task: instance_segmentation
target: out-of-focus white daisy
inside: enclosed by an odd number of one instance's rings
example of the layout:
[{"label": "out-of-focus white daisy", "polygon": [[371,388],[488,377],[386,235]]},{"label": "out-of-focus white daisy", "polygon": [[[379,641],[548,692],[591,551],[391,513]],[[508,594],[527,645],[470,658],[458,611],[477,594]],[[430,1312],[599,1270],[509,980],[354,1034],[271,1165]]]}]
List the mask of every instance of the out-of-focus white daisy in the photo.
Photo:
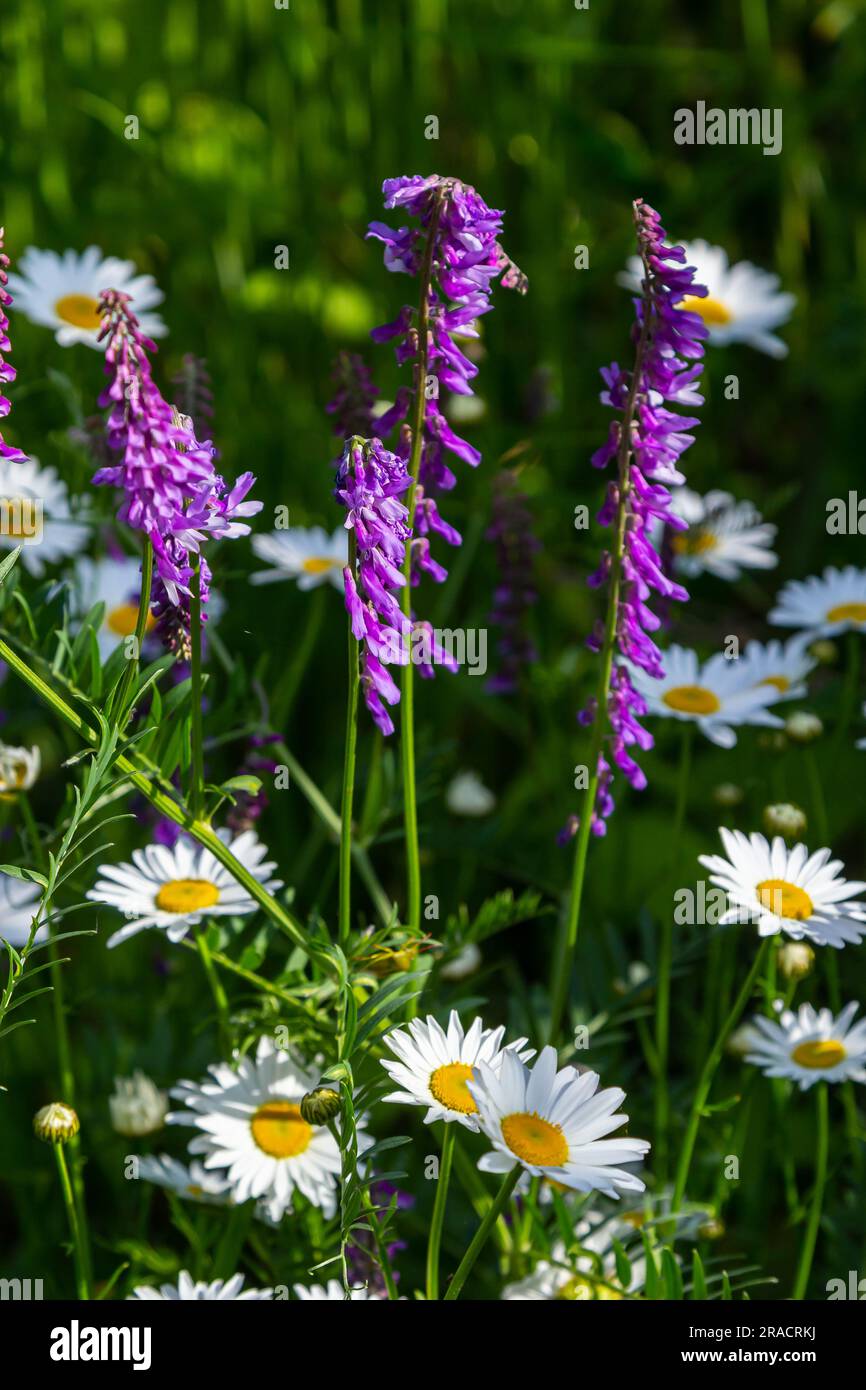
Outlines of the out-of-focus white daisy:
[{"label": "out-of-focus white daisy", "polygon": [[320,525],[309,528],[297,527],[285,530],[278,530],[268,535],[253,535],[251,542],[253,552],[261,559],[269,562],[274,567],[251,574],[251,582],[255,584],[269,583],[285,579],[296,579],[299,589],[307,591],[329,582],[342,592],[343,586],[342,572],[348,561],[348,534],[344,527],[338,527],[330,537]]},{"label": "out-of-focus white daisy", "polygon": [[80,343],[103,351],[106,343],[97,341],[100,328],[99,297],[104,290],[116,289],[130,296],[143,333],[149,337],[161,337],[168,331],[158,314],[150,312],[164,297],[151,275],[136,275],[135,263],[104,256],[98,247],[90,246],[82,254],[69,249],[61,255],[53,251],[28,247],[17,262],[17,273],[9,273],[9,287],[14,296],[14,308],[36,324],[54,329],[56,341],[65,348]]},{"label": "out-of-focus white daisy", "polygon": [[[27,943],[41,895],[41,888],[35,883],[17,878],[13,875],[0,871],[0,939],[4,939],[18,949]],[[47,925],[40,925],[33,942],[40,942],[48,938]]]},{"label": "out-of-focus white daisy", "polygon": [[[154,927],[165,931],[170,941],[177,942],[202,918],[223,915],[240,916],[256,911],[256,902],[209,850],[182,837],[172,848],[156,844],[132,851],[132,864],[101,865],[97,871],[101,876],[86,896],[91,900],[114,908],[129,917],[128,924],[110,937],[106,945],[114,947],[140,931]],[[217,834],[246,869],[271,892],[283,885],[270,876],[276,864],[263,861],[268,851],[252,830],[233,838],[229,830],[220,830]]]},{"label": "out-of-focus white daisy", "polygon": [[[687,264],[695,268],[695,282],[707,287],[708,297],[687,296],[678,306],[700,315],[709,330],[709,341],[718,346],[742,341],[775,358],[787,356],[788,346],[770,331],[788,320],[796,302],[792,294],[779,291],[779,276],[759,269],[747,260],[731,266],[725,250],[699,239],[677,243],[685,248]],[[626,272],[619,277],[620,283],[635,293],[640,293],[643,271],[640,257],[633,256],[628,259]]]},{"label": "out-of-focus white daisy", "polygon": [[482,817],[491,813],[496,804],[495,794],[485,786],[477,773],[470,769],[457,774],[449,784],[446,794],[446,805],[453,814],[468,817]]},{"label": "out-of-focus white daisy", "polygon": [[482,951],[476,942],[469,942],[452,957],[443,964],[440,971],[442,978],[452,981],[459,981],[472,975],[480,966],[482,962]]},{"label": "out-of-focus white daisy", "polygon": [[[341,1154],[330,1128],[309,1125],[301,1116],[300,1101],[318,1082],[318,1075],[307,1071],[288,1051],[276,1048],[270,1038],[260,1038],[255,1057],[238,1056],[236,1068],[222,1062],[210,1066],[209,1079],[199,1084],[184,1080],[170,1093],[187,1107],[168,1116],[168,1123],[196,1126],[202,1132],[189,1142],[189,1153],[202,1155],[205,1170],[223,1169],[237,1203],[256,1198],[273,1221],[278,1222],[289,1208],[296,1191],[330,1217],[336,1209],[337,1178],[341,1168]],[[360,1147],[369,1146],[361,1121]]]},{"label": "out-of-focus white daisy", "polygon": [[30,457],[23,464],[0,458],[0,549],[10,550],[22,545],[20,562],[33,576],[42,577],[46,567],[82,550],[88,541],[88,528],[75,519],[71,511],[66,485],[52,467],[42,467],[36,458]]},{"label": "out-of-focus white daisy", "polygon": [[7,745],[0,743],[0,798],[13,797],[16,793],[29,790],[37,780],[41,765],[41,756],[39,748],[35,745],[30,748]]},{"label": "out-of-focus white daisy", "polygon": [[194,1281],[188,1271],[181,1271],[176,1284],[166,1283],[158,1287],[146,1286],[136,1287],[129,1299],[151,1301],[216,1301],[273,1300],[274,1289],[249,1289],[242,1292],[245,1276],[238,1273],[226,1280],[217,1280],[210,1282]]},{"label": "out-of-focus white daisy", "polygon": [[[119,643],[135,633],[138,616],[141,585],[141,563],[137,558],[123,556],[94,559],[82,557],[76,566],[75,581],[80,616],[84,618],[95,604],[105,603],[105,614],[96,632],[100,655],[103,663]],[[144,631],[148,634],[155,625],[155,619],[149,610]]]},{"label": "out-of-focus white daisy", "polygon": [[748,642],[740,659],[740,669],[744,684],[751,686],[772,686],[778,691],[781,699],[801,699],[807,694],[806,678],[817,665],[816,658],[807,650],[807,640],[801,636],[794,636],[784,643],[774,639],[764,644],[753,640]]},{"label": "out-of-focus white daisy", "polygon": [[381,1064],[400,1089],[382,1097],[387,1102],[426,1106],[425,1124],[438,1120],[455,1121],[473,1131],[478,1131],[478,1106],[467,1086],[481,1061],[493,1072],[498,1071],[505,1053],[513,1053],[527,1060],[534,1055],[534,1049],[526,1049],[524,1036],[502,1047],[504,1026],[486,1030],[477,1016],[466,1034],[456,1011],[452,1009],[446,1032],[430,1014],[425,1021],[412,1019],[407,1030],[397,1027],[384,1036],[383,1041],[399,1060],[381,1059]]},{"label": "out-of-focus white daisy", "polygon": [[838,1082],[849,1081],[866,1082],[866,1017],[851,1026],[859,1004],[852,1002],[845,1006],[836,1018],[829,1009],[816,1010],[805,1002],[796,1012],[784,1010],[776,1021],[763,1016],[753,1017],[750,1033],[750,1048],[745,1059],[760,1068],[766,1076],[786,1078],[797,1082],[803,1091],[820,1081]]},{"label": "out-of-focus white daisy", "polygon": [[810,855],[806,846],[798,843],[789,849],[780,835],[770,842],[760,833],[746,834],[721,828],[720,832],[727,859],[717,855],[700,855],[699,862],[710,871],[710,881],[725,890],[730,905],[719,923],[754,922],[761,938],[782,932],[796,940],[806,939],[817,944],[837,947],[858,943],[866,933],[866,903],[850,900],[866,889],[866,883],[841,878],[842,861],[831,860],[831,849],[824,848]]},{"label": "out-of-focus white daisy", "polygon": [[[866,738],[862,738],[864,739],[857,740],[855,746],[858,749],[866,749]],[[865,702],[862,709],[862,713],[866,718],[866,704]]]},{"label": "out-of-focus white daisy", "polygon": [[811,576],[804,580],[791,580],[784,585],[777,596],[776,606],[769,612],[768,621],[777,626],[796,627],[805,631],[808,640],[826,637],[849,630],[866,632],[866,570],[849,565],[840,570],[831,566],[825,568],[821,577]]},{"label": "out-of-focus white daisy", "polygon": [[206,1171],[201,1163],[195,1160],[187,1166],[167,1154],[136,1156],[138,1178],[147,1181],[172,1192],[182,1199],[210,1205],[223,1205],[232,1204],[230,1185],[223,1174]]},{"label": "out-of-focus white daisy", "polygon": [[581,1074],[571,1065],[558,1070],[556,1050],[549,1046],[543,1049],[531,1070],[511,1051],[505,1051],[497,1070],[480,1061],[468,1086],[477,1105],[480,1128],[495,1148],[478,1162],[483,1171],[506,1173],[519,1164],[528,1172],[582,1192],[597,1190],[616,1198],[620,1191],[643,1191],[646,1184],[624,1166],[640,1161],[651,1148],[648,1141],[623,1137],[605,1138],[629,1119],[617,1110],[626,1093],[614,1088],[598,1091],[600,1077],[590,1070]]},{"label": "out-of-focus white daisy", "polygon": [[163,1127],[168,1109],[168,1097],[140,1070],[136,1070],[132,1077],[115,1079],[115,1093],[109,1097],[109,1108],[113,1130],[124,1136],[139,1137],[155,1132]]},{"label": "out-of-focus white daisy", "polygon": [[729,748],[736,744],[735,725],[782,727],[782,721],[767,708],[779,700],[780,692],[771,685],[753,686],[745,684],[739,660],[729,660],[719,652],[702,665],[694,651],[674,644],[664,654],[665,676],[657,681],[638,668],[631,668],[633,684],[646,701],[649,714],[695,723],[708,739],[719,746]]},{"label": "out-of-focus white daisy", "polygon": [[688,523],[688,531],[672,531],[670,544],[674,554],[675,569],[689,578],[706,571],[724,580],[736,580],[745,569],[770,569],[778,565],[778,557],[772,550],[777,531],[776,525],[765,523],[751,501],[735,501],[733,495],[724,491],[711,491],[704,496],[684,487],[675,489],[671,510]]},{"label": "out-of-focus white daisy", "polygon": [[352,1289],[348,1300],[343,1286],[338,1279],[331,1279],[325,1284],[306,1286],[299,1284],[293,1285],[294,1294],[300,1301],[370,1301],[373,1296],[364,1288]]}]

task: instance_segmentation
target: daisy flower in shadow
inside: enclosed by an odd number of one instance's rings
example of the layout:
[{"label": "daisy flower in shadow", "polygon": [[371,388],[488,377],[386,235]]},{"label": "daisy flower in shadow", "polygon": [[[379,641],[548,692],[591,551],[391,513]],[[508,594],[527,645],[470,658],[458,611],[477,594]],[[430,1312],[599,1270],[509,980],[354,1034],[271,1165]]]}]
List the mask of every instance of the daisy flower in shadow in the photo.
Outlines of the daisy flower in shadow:
[{"label": "daisy flower in shadow", "polygon": [[744,684],[751,688],[769,686],[778,690],[780,699],[802,699],[807,693],[806,679],[817,664],[817,659],[807,650],[807,639],[799,635],[791,638],[785,643],[774,639],[764,644],[754,640],[747,642],[740,660],[740,671]]},{"label": "daisy flower in shadow", "polygon": [[866,632],[866,570],[850,565],[841,570],[828,565],[821,576],[810,576],[804,580],[791,580],[780,589],[775,607],[769,612],[768,621],[773,625],[799,628],[807,632],[809,640],[827,637],[846,631]]},{"label": "daisy flower in shadow", "polygon": [[343,570],[348,560],[348,544],[346,529],[341,525],[330,536],[320,525],[308,528],[297,527],[264,535],[253,535],[251,542],[254,555],[270,564],[271,568],[258,571],[250,575],[250,582],[257,585],[292,579],[296,580],[299,589],[306,592],[329,581],[336,589],[343,590]]},{"label": "daisy flower in shadow", "polygon": [[745,569],[772,569],[778,564],[778,557],[771,548],[776,537],[777,526],[764,522],[752,502],[735,500],[731,494],[723,491],[712,491],[703,496],[686,488],[679,488],[673,495],[671,511],[688,523],[688,530],[672,532],[670,541],[675,570],[688,578],[706,572],[725,580],[737,580]]},{"label": "daisy flower in shadow", "polygon": [[862,1018],[854,1025],[853,1020],[859,1006],[852,1001],[835,1017],[829,1009],[816,1010],[805,1002],[796,1012],[789,1010],[781,1012],[777,1022],[761,1015],[754,1018],[748,1032],[746,1061],[760,1068],[766,1076],[794,1080],[804,1091],[819,1081],[838,1082],[851,1081],[866,1082],[866,1019]]}]

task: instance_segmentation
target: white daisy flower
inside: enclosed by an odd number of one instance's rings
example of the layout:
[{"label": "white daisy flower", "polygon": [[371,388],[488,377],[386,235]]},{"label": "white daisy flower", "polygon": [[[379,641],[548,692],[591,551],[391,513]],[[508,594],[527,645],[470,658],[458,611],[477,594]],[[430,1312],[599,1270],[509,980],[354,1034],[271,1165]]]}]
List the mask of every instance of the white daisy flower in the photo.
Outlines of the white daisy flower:
[{"label": "white daisy flower", "polygon": [[851,1026],[859,1004],[852,1002],[845,1006],[836,1019],[829,1009],[816,1010],[806,1002],[795,1012],[788,1010],[781,1012],[778,1021],[756,1015],[751,1024],[747,1061],[757,1066],[769,1077],[781,1077],[797,1082],[803,1091],[820,1081],[837,1082],[849,1081],[866,1082],[866,1017]]},{"label": "white daisy flower", "polygon": [[343,587],[342,571],[348,562],[348,534],[344,527],[338,527],[330,537],[320,525],[309,528],[299,527],[275,531],[268,535],[253,535],[251,542],[253,552],[261,559],[269,562],[274,567],[251,574],[251,582],[255,584],[269,583],[289,578],[297,580],[299,590],[310,590],[328,581],[342,593]]},{"label": "white daisy flower", "polygon": [[[37,884],[0,871],[0,940],[5,940],[18,949],[27,943],[34,917],[37,912],[42,889]],[[33,943],[46,940],[48,935],[47,926],[43,924],[39,927]]]},{"label": "white daisy flower", "polygon": [[[687,296],[678,306],[700,315],[709,330],[709,342],[720,347],[735,342],[743,342],[775,358],[787,356],[788,346],[770,331],[788,320],[796,303],[795,295],[779,292],[780,277],[757,268],[747,260],[731,266],[725,250],[700,240],[680,242],[686,253],[686,264],[695,268],[695,282],[707,287],[708,297]],[[627,271],[619,277],[619,282],[636,294],[641,292],[643,269],[640,257],[630,256],[627,263]]]},{"label": "white daisy flower", "polygon": [[782,727],[782,721],[767,708],[779,700],[781,692],[769,685],[751,687],[744,683],[740,660],[729,660],[719,652],[701,666],[695,651],[674,644],[664,654],[665,676],[657,681],[638,668],[631,668],[633,684],[646,701],[649,714],[697,723],[698,728],[714,743],[723,748],[733,747],[737,740],[734,726],[747,724],[768,727]]},{"label": "white daisy flower", "polygon": [[[553,1244],[550,1261],[540,1260],[528,1276],[505,1286],[500,1297],[507,1301],[613,1301],[621,1299],[625,1291],[620,1284],[613,1241],[618,1240],[626,1249],[638,1239],[639,1226],[632,1212],[609,1214],[593,1211],[577,1223],[574,1239],[586,1253],[570,1257],[563,1242]],[[638,1251],[630,1257],[631,1277],[627,1288],[635,1292],[643,1286],[646,1269],[643,1247],[638,1243]]]},{"label": "white daisy flower", "polygon": [[167,331],[160,317],[151,311],[164,297],[150,275],[135,275],[136,268],[133,262],[104,256],[98,247],[90,246],[82,254],[69,249],[62,254],[28,247],[17,262],[17,273],[9,273],[9,287],[14,296],[15,310],[25,315],[31,322],[54,329],[56,341],[65,348],[80,343],[104,351],[105,342],[97,342],[100,328],[99,297],[104,290],[115,289],[129,295],[143,333],[149,337],[162,337]]},{"label": "white daisy flower", "polygon": [[130,1078],[115,1077],[115,1092],[108,1100],[112,1126],[117,1133],[131,1137],[139,1137],[155,1132],[163,1127],[168,1109],[168,1098],[142,1070],[137,1070]]},{"label": "white daisy flower", "polygon": [[452,1009],[446,1032],[430,1014],[425,1021],[414,1019],[409,1022],[408,1029],[396,1028],[384,1036],[383,1041],[399,1060],[381,1059],[381,1064],[400,1089],[382,1097],[387,1102],[426,1106],[425,1125],[441,1119],[447,1122],[455,1121],[472,1131],[478,1132],[478,1107],[467,1086],[481,1062],[494,1072],[498,1070],[506,1053],[512,1053],[527,1060],[535,1053],[525,1047],[527,1040],[524,1036],[501,1048],[505,1028],[485,1029],[477,1016],[466,1034],[456,1011]]},{"label": "white daisy flower", "polygon": [[206,1171],[201,1163],[194,1160],[188,1166],[166,1154],[157,1156],[151,1155],[135,1156],[138,1178],[170,1191],[182,1199],[210,1205],[225,1205],[233,1203],[228,1180],[219,1173]]},{"label": "white daisy flower", "polygon": [[41,765],[41,756],[39,748],[35,745],[30,748],[7,745],[0,743],[0,798],[14,795],[18,792],[29,790],[37,780]]},{"label": "white daisy flower", "polygon": [[[154,927],[165,931],[170,941],[177,942],[202,918],[222,915],[241,916],[258,910],[256,902],[209,850],[182,836],[172,848],[156,844],[132,851],[132,864],[102,865],[97,871],[101,876],[86,897],[114,908],[128,916],[128,924],[110,937],[107,944],[110,949],[143,930]],[[234,837],[225,828],[217,834],[243,866],[271,893],[283,884],[269,876],[276,864],[263,861],[268,851],[251,830]]]},{"label": "white daisy flower", "polygon": [[805,845],[797,844],[789,849],[781,836],[769,841],[760,834],[719,829],[727,859],[714,855],[700,855],[699,862],[710,871],[710,882],[726,891],[730,907],[720,919],[722,925],[733,922],[755,922],[761,938],[782,932],[796,940],[806,939],[816,944],[841,948],[846,944],[857,944],[866,933],[866,903],[849,901],[866,889],[865,882],[845,880],[841,875],[842,861],[831,860],[831,849],[824,848],[810,855]]},{"label": "white daisy flower", "polygon": [[[866,749],[866,738],[864,738],[856,741],[855,746],[858,749]],[[866,703],[864,703],[861,713],[866,717]]]},{"label": "white daisy flower", "polygon": [[245,1276],[237,1273],[226,1280],[217,1280],[210,1282],[194,1281],[188,1271],[181,1271],[176,1284],[166,1283],[157,1288],[150,1286],[137,1286],[127,1300],[165,1301],[218,1301],[273,1300],[274,1289],[250,1289],[242,1292]]},{"label": "white daisy flower", "polygon": [[778,557],[772,550],[778,527],[764,522],[752,502],[735,500],[731,493],[712,490],[703,497],[688,488],[675,489],[671,510],[688,523],[688,531],[672,531],[670,540],[676,571],[690,578],[708,572],[723,580],[737,580],[745,569],[770,569],[778,565]]},{"label": "white daisy flower", "polygon": [[842,570],[829,566],[824,569],[822,577],[811,576],[804,580],[792,580],[785,584],[777,596],[776,606],[769,612],[768,619],[773,625],[800,628],[808,634],[808,640],[827,637],[849,630],[866,632],[866,570],[849,565]]},{"label": "white daisy flower", "polygon": [[571,1065],[558,1070],[555,1048],[546,1046],[530,1071],[513,1051],[505,1051],[497,1070],[479,1061],[476,1078],[466,1083],[478,1107],[480,1128],[495,1148],[478,1162],[483,1171],[507,1173],[519,1163],[530,1175],[544,1177],[581,1192],[598,1190],[614,1198],[622,1191],[643,1191],[645,1183],[624,1166],[643,1158],[651,1146],[648,1141],[623,1137],[610,1139],[604,1137],[628,1121],[628,1116],[617,1111],[626,1094],[621,1089],[598,1090],[600,1077],[590,1070],[581,1074]]},{"label": "white daisy flower", "polygon": [[306,1286],[299,1284],[293,1285],[293,1290],[297,1298],[302,1301],[371,1301],[374,1297],[364,1288],[351,1289],[350,1300],[346,1300],[346,1292],[340,1281],[336,1279],[331,1279],[325,1284]]},{"label": "white daisy flower", "polygon": [[[202,1155],[205,1170],[221,1169],[232,1186],[233,1198],[238,1204],[254,1198],[275,1223],[291,1208],[295,1191],[330,1216],[336,1209],[337,1180],[341,1169],[341,1153],[329,1127],[314,1127],[301,1118],[300,1101],[319,1082],[317,1073],[309,1073],[285,1050],[276,1048],[270,1038],[260,1038],[255,1057],[239,1056],[236,1068],[222,1062],[209,1066],[210,1079],[199,1084],[182,1080],[170,1093],[188,1108],[168,1114],[168,1123],[191,1125],[203,1131],[189,1142],[189,1153]],[[370,1146],[365,1134],[359,1133],[360,1148]]]},{"label": "white daisy flower", "polygon": [[[98,603],[105,603],[104,617],[96,633],[100,656],[104,663],[119,643],[135,633],[138,616],[141,587],[141,562],[138,558],[122,556],[96,559],[82,557],[76,566],[75,581],[79,613],[82,619]],[[151,632],[157,622],[149,610],[146,620],[145,633]]]},{"label": "white daisy flower", "polygon": [[807,693],[806,678],[818,663],[807,649],[807,639],[801,636],[794,636],[784,643],[774,639],[765,644],[753,640],[748,642],[740,659],[740,671],[745,685],[751,687],[770,686],[779,691],[781,700],[802,699]]},{"label": "white daisy flower", "polygon": [[34,456],[21,463],[0,458],[0,549],[10,550],[22,545],[20,562],[33,576],[42,577],[46,567],[82,550],[88,542],[89,528],[73,518],[66,486],[52,467],[42,467]]},{"label": "white daisy flower", "polygon": [[451,780],[446,792],[446,805],[453,814],[468,817],[482,817],[490,814],[496,805],[496,799],[494,793],[484,785],[479,775],[475,771],[467,770],[459,773]]}]

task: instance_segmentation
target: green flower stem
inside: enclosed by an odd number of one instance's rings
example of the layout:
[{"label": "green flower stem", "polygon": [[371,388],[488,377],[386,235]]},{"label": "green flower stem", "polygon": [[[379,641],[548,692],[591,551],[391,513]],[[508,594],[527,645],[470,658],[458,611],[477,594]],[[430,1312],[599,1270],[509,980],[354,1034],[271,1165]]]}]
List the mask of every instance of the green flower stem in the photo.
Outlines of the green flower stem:
[{"label": "green flower stem", "polygon": [[301,680],[315,648],[323,624],[330,585],[326,584],[321,586],[310,596],[309,615],[292,661],[288,667],[271,703],[270,721],[275,731],[280,731],[285,725],[290,715]]},{"label": "green flower stem", "polygon": [[598,764],[608,726],[607,703],[615,649],[629,488],[628,469],[631,452],[631,425],[648,336],[650,315],[645,312],[640,337],[637,345],[630,389],[622,420],[618,456],[618,478],[619,498],[612,541],[608,604],[595,699],[595,716],[589,760],[589,782],[584,794],[574,856],[568,912],[563,922],[553,960],[550,984],[551,1014],[548,1041],[554,1045],[558,1036],[569,988],[577,940],[591,827],[599,781]]},{"label": "green flower stem", "polygon": [[191,785],[190,805],[193,816],[197,819],[201,816],[204,794],[203,732],[202,717],[202,627],[201,620],[200,557],[197,553],[193,558],[193,571],[191,583],[190,619],[191,659]]},{"label": "green flower stem", "polygon": [[359,1188],[361,1196],[361,1203],[369,1218],[368,1222],[376,1250],[378,1260],[385,1284],[389,1301],[399,1301],[399,1295],[394,1277],[387,1246],[382,1237],[381,1229],[376,1209],[373,1204],[366,1186],[362,1183]]},{"label": "green flower stem", "polygon": [[[669,1146],[670,1106],[668,1079],[671,979],[673,952],[673,913],[665,912],[661,919],[658,951],[655,1018],[655,1051],[657,1065],[655,1095],[655,1132],[654,1165],[659,1184],[666,1182]],[[683,824],[687,807],[694,726],[686,722],[683,727],[674,819],[671,837],[671,860],[672,874],[676,870]]]},{"label": "green flower stem", "polygon": [[229,1002],[221,980],[217,972],[207,940],[207,928],[202,926],[194,930],[195,944],[216,1005],[222,1044],[226,1055],[231,1055],[231,1031],[229,1023]]},{"label": "green flower stem", "polygon": [[67,1215],[72,1243],[75,1272],[76,1291],[79,1300],[88,1301],[91,1296],[79,1219],[64,1151],[64,1145],[58,1142],[52,1144],[55,1155],[64,1203]]},{"label": "green flower stem", "polygon": [[671,1214],[678,1212],[683,1199],[700,1122],[725,1045],[745,1010],[764,965],[770,938],[762,942],[742,987],[720,1030],[701,1072],[689,1116],[686,1133],[680,1153],[671,1205]]},{"label": "green flower stem", "polygon": [[140,656],[146,630],[147,618],[150,611],[150,598],[152,585],[153,551],[150,541],[145,539],[142,558],[142,576],[138,610],[135,631],[135,654],[128,658],[126,666],[113,706],[113,713],[116,720],[120,720],[135,677],[140,666]]},{"label": "green flower stem", "polygon": [[[351,915],[352,823],[357,741],[357,720],[359,689],[359,666],[358,643],[352,632],[351,622],[347,621],[348,667],[347,709],[342,789],[339,871],[339,913],[338,940],[344,950],[351,931]],[[353,531],[350,537],[348,567],[354,575],[356,556],[356,543]]]},{"label": "green flower stem", "polygon": [[[333,1024],[313,1016],[299,1000],[262,976],[239,964],[220,952],[209,949],[209,956],[213,964],[243,980],[255,989],[272,995],[279,1000],[284,1007],[292,1010],[308,1023],[322,1032],[335,1033],[336,1029]],[[182,938],[178,945],[192,951],[199,951],[196,943],[188,938]]]},{"label": "green flower stem", "polygon": [[499,1191],[481,1222],[477,1231],[465,1253],[455,1274],[443,1296],[443,1301],[452,1301],[458,1298],[469,1275],[494,1226],[510,1199],[522,1171],[520,1164],[515,1164],[514,1168],[505,1176]]},{"label": "green flower stem", "polygon": [[[318,962],[332,976],[337,974],[337,967],[330,957],[312,946],[301,923],[269,893],[235,857],[209,825],[196,819],[186,807],[158,787],[159,773],[133,753],[130,757],[121,753],[115,760],[115,765],[129,781],[163,816],[182,828],[200,844],[208,848],[265,912],[273,923],[297,946]],[[0,638],[0,657],[68,724],[91,745],[98,745],[99,738],[95,730]]]},{"label": "green flower stem", "polygon": [[426,1268],[426,1295],[428,1300],[439,1300],[439,1271],[441,1240],[456,1137],[457,1122],[444,1122],[444,1130],[441,1157],[433,1212],[429,1233]]},{"label": "green flower stem", "polygon": [[[406,926],[415,934],[420,933],[421,907],[421,883],[417,812],[414,725],[414,670],[409,636],[409,659],[402,670],[401,689],[401,750],[404,805],[404,824],[407,879]],[[405,498],[408,525],[413,528],[418,473],[422,454],[426,398],[426,384],[429,348],[429,300],[436,235],[441,213],[441,196],[437,196],[426,235],[426,240],[420,271],[420,292],[416,326],[418,340],[411,425],[411,448],[408,471],[413,480]],[[405,582],[402,594],[402,608],[407,628],[411,623],[412,589],[411,582],[412,550],[410,538],[406,545],[404,567]]]},{"label": "green flower stem", "polygon": [[[454,1153],[454,1168],[461,1186],[468,1198],[479,1220],[483,1219],[492,1204],[492,1199],[475,1164],[463,1148],[455,1144]],[[511,1254],[513,1247],[512,1231],[501,1214],[494,1227],[494,1240],[502,1256],[507,1257]]]},{"label": "green flower stem", "polygon": [[827,1171],[829,1143],[828,1108],[828,1084],[820,1081],[817,1085],[817,1130],[815,1176],[812,1199],[792,1294],[792,1300],[801,1300],[805,1298],[819,1229]]}]

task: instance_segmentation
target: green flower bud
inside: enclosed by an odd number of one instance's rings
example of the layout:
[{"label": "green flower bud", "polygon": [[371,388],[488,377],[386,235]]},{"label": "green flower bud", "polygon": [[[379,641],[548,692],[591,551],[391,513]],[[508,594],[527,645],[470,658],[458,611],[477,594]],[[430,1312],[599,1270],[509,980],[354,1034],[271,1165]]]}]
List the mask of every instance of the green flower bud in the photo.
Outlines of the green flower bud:
[{"label": "green flower bud", "polygon": [[309,1124],[319,1126],[324,1125],[339,1114],[341,1107],[341,1100],[338,1092],[329,1087],[320,1086],[305,1094],[300,1103],[301,1118]]},{"label": "green flower bud", "polygon": [[80,1125],[78,1117],[72,1107],[62,1102],[55,1102],[41,1108],[33,1119],[34,1131],[37,1137],[51,1143],[65,1143],[79,1132]]}]

